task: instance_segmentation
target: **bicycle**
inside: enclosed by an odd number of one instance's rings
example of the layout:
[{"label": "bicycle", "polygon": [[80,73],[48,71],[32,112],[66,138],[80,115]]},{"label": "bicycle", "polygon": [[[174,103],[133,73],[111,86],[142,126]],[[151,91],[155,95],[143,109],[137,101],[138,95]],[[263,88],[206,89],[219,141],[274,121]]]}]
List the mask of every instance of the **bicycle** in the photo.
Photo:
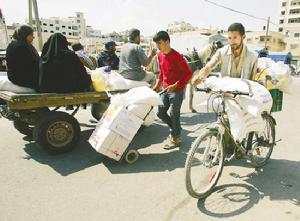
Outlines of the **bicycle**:
[{"label": "bicycle", "polygon": [[231,135],[230,128],[225,109],[225,99],[235,99],[236,96],[251,96],[251,92],[247,93],[236,91],[213,91],[209,88],[201,89],[197,88],[198,91],[209,93],[221,101],[220,103],[221,107],[214,111],[217,115],[216,127],[211,127],[196,139],[188,153],[185,165],[185,182],[187,191],[191,197],[200,199],[206,197],[212,192],[220,177],[224,166],[225,156],[227,149],[228,142],[225,142],[228,137],[231,139],[234,147],[233,153],[226,159],[229,161],[242,158],[246,154],[254,167],[260,167],[266,164],[272,153],[275,142],[275,128],[276,122],[269,112],[262,112],[262,118],[264,122],[264,131],[250,131],[247,135],[241,142],[236,142]]}]

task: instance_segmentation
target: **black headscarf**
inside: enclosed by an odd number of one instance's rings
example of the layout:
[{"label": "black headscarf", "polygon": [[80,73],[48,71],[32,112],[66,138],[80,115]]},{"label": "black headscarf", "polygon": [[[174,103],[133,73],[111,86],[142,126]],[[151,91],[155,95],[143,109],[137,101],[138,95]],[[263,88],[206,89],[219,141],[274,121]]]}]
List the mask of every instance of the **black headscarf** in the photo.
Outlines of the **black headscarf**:
[{"label": "black headscarf", "polygon": [[65,36],[60,33],[56,33],[52,35],[51,35],[45,44],[44,44],[42,52],[42,63],[45,64],[52,62],[59,61],[62,54],[63,54],[67,51],[69,51],[68,46],[69,44]]},{"label": "black headscarf", "polygon": [[39,56],[37,51],[32,44],[29,44],[26,39],[28,35],[32,34],[34,31],[31,27],[26,25],[23,25],[16,29],[12,37],[13,37],[13,39],[25,45],[27,45],[26,46],[32,55],[32,56],[35,60],[39,60]]},{"label": "black headscarf", "polygon": [[51,35],[47,41],[44,45],[42,52],[42,59],[40,73],[39,84],[39,88],[41,92],[48,92],[63,93],[78,92],[85,91],[90,88],[91,82],[90,76],[86,72],[85,68],[74,51],[68,49],[68,44],[67,40],[65,36],[59,33],[54,33],[56,34]]}]

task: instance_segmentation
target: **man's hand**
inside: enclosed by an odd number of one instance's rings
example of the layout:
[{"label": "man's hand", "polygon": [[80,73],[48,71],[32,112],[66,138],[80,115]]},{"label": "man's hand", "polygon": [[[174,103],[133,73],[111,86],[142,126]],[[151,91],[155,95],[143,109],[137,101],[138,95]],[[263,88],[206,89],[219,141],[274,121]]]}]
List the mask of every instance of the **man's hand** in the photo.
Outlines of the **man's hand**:
[{"label": "man's hand", "polygon": [[166,92],[169,93],[170,93],[174,92],[177,88],[177,86],[178,82],[174,83],[176,84],[170,85],[166,88]]},{"label": "man's hand", "polygon": [[157,92],[157,94],[160,90],[160,86],[156,86],[156,84],[153,88],[153,90]]},{"label": "man's hand", "polygon": [[211,71],[210,68],[206,67],[205,67],[201,69],[198,74],[197,74],[193,77],[191,82],[192,82],[193,85],[197,85],[201,83],[206,79],[210,72]]},{"label": "man's hand", "polygon": [[161,80],[158,79],[154,87],[153,86],[153,90],[157,92],[158,93],[160,91],[161,87],[161,82],[162,84]]},{"label": "man's hand", "polygon": [[198,75],[197,75],[195,76],[194,76],[192,80],[192,84],[196,86],[197,85],[202,83],[202,82],[206,79]]}]

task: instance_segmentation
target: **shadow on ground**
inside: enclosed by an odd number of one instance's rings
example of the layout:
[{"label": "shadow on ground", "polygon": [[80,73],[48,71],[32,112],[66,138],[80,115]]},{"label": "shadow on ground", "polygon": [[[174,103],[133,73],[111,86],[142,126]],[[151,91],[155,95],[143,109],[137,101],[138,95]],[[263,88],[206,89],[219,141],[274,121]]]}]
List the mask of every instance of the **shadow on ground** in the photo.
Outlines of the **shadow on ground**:
[{"label": "shadow on ground", "polygon": [[[233,184],[223,185],[215,188],[212,194],[205,199],[198,201],[198,207],[200,211],[210,216],[224,218],[238,215],[248,210],[261,199],[268,196],[270,200],[281,201],[287,201],[292,204],[300,207],[300,192],[298,191],[300,188],[300,161],[293,161],[278,159],[270,159],[267,164],[262,168],[257,169],[253,172],[244,176],[242,176],[236,173],[230,173],[229,175],[245,183],[241,184]],[[234,166],[251,166],[251,165],[239,160]]]},{"label": "shadow on ground", "polygon": [[182,130],[183,143],[181,147],[173,150],[163,150],[163,143],[169,133],[168,128],[164,125],[155,123],[149,127],[142,129],[134,138],[128,148],[129,149],[157,148],[157,151],[141,154],[137,162],[131,165],[127,164],[124,162],[118,162],[108,158],[96,152],[87,141],[93,130],[93,125],[82,125],[89,129],[82,131],[80,142],[74,150],[68,153],[54,156],[49,155],[43,150],[36,147],[34,143],[30,143],[26,144],[24,149],[28,156],[24,157],[29,160],[34,160],[42,164],[48,165],[63,176],[69,175],[85,169],[101,163],[112,173],[129,173],[152,172],[160,172],[168,170],[170,171],[175,169],[184,167],[184,162],[186,157],[186,153],[189,149],[194,139],[195,138],[188,135],[189,131]]},{"label": "shadow on ground", "polygon": [[252,207],[259,202],[260,196],[259,192],[253,187],[249,185],[245,184],[225,184],[227,185],[218,186],[210,196],[203,200],[198,200],[198,207],[201,212],[205,214],[213,217],[224,218],[229,217],[236,216],[248,210]]}]

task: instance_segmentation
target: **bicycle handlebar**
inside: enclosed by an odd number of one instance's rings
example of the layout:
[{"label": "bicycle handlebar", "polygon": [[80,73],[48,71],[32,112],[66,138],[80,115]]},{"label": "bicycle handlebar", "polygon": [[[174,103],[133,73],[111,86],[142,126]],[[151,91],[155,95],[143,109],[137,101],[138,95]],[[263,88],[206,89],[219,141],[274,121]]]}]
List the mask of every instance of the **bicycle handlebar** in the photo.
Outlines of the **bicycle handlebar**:
[{"label": "bicycle handlebar", "polygon": [[196,88],[196,92],[197,91],[208,93],[214,92],[216,93],[220,93],[227,94],[225,93],[231,94],[235,96],[240,95],[251,96],[251,94],[249,93],[238,91],[221,91],[223,90],[213,91],[212,89],[208,88]]}]

